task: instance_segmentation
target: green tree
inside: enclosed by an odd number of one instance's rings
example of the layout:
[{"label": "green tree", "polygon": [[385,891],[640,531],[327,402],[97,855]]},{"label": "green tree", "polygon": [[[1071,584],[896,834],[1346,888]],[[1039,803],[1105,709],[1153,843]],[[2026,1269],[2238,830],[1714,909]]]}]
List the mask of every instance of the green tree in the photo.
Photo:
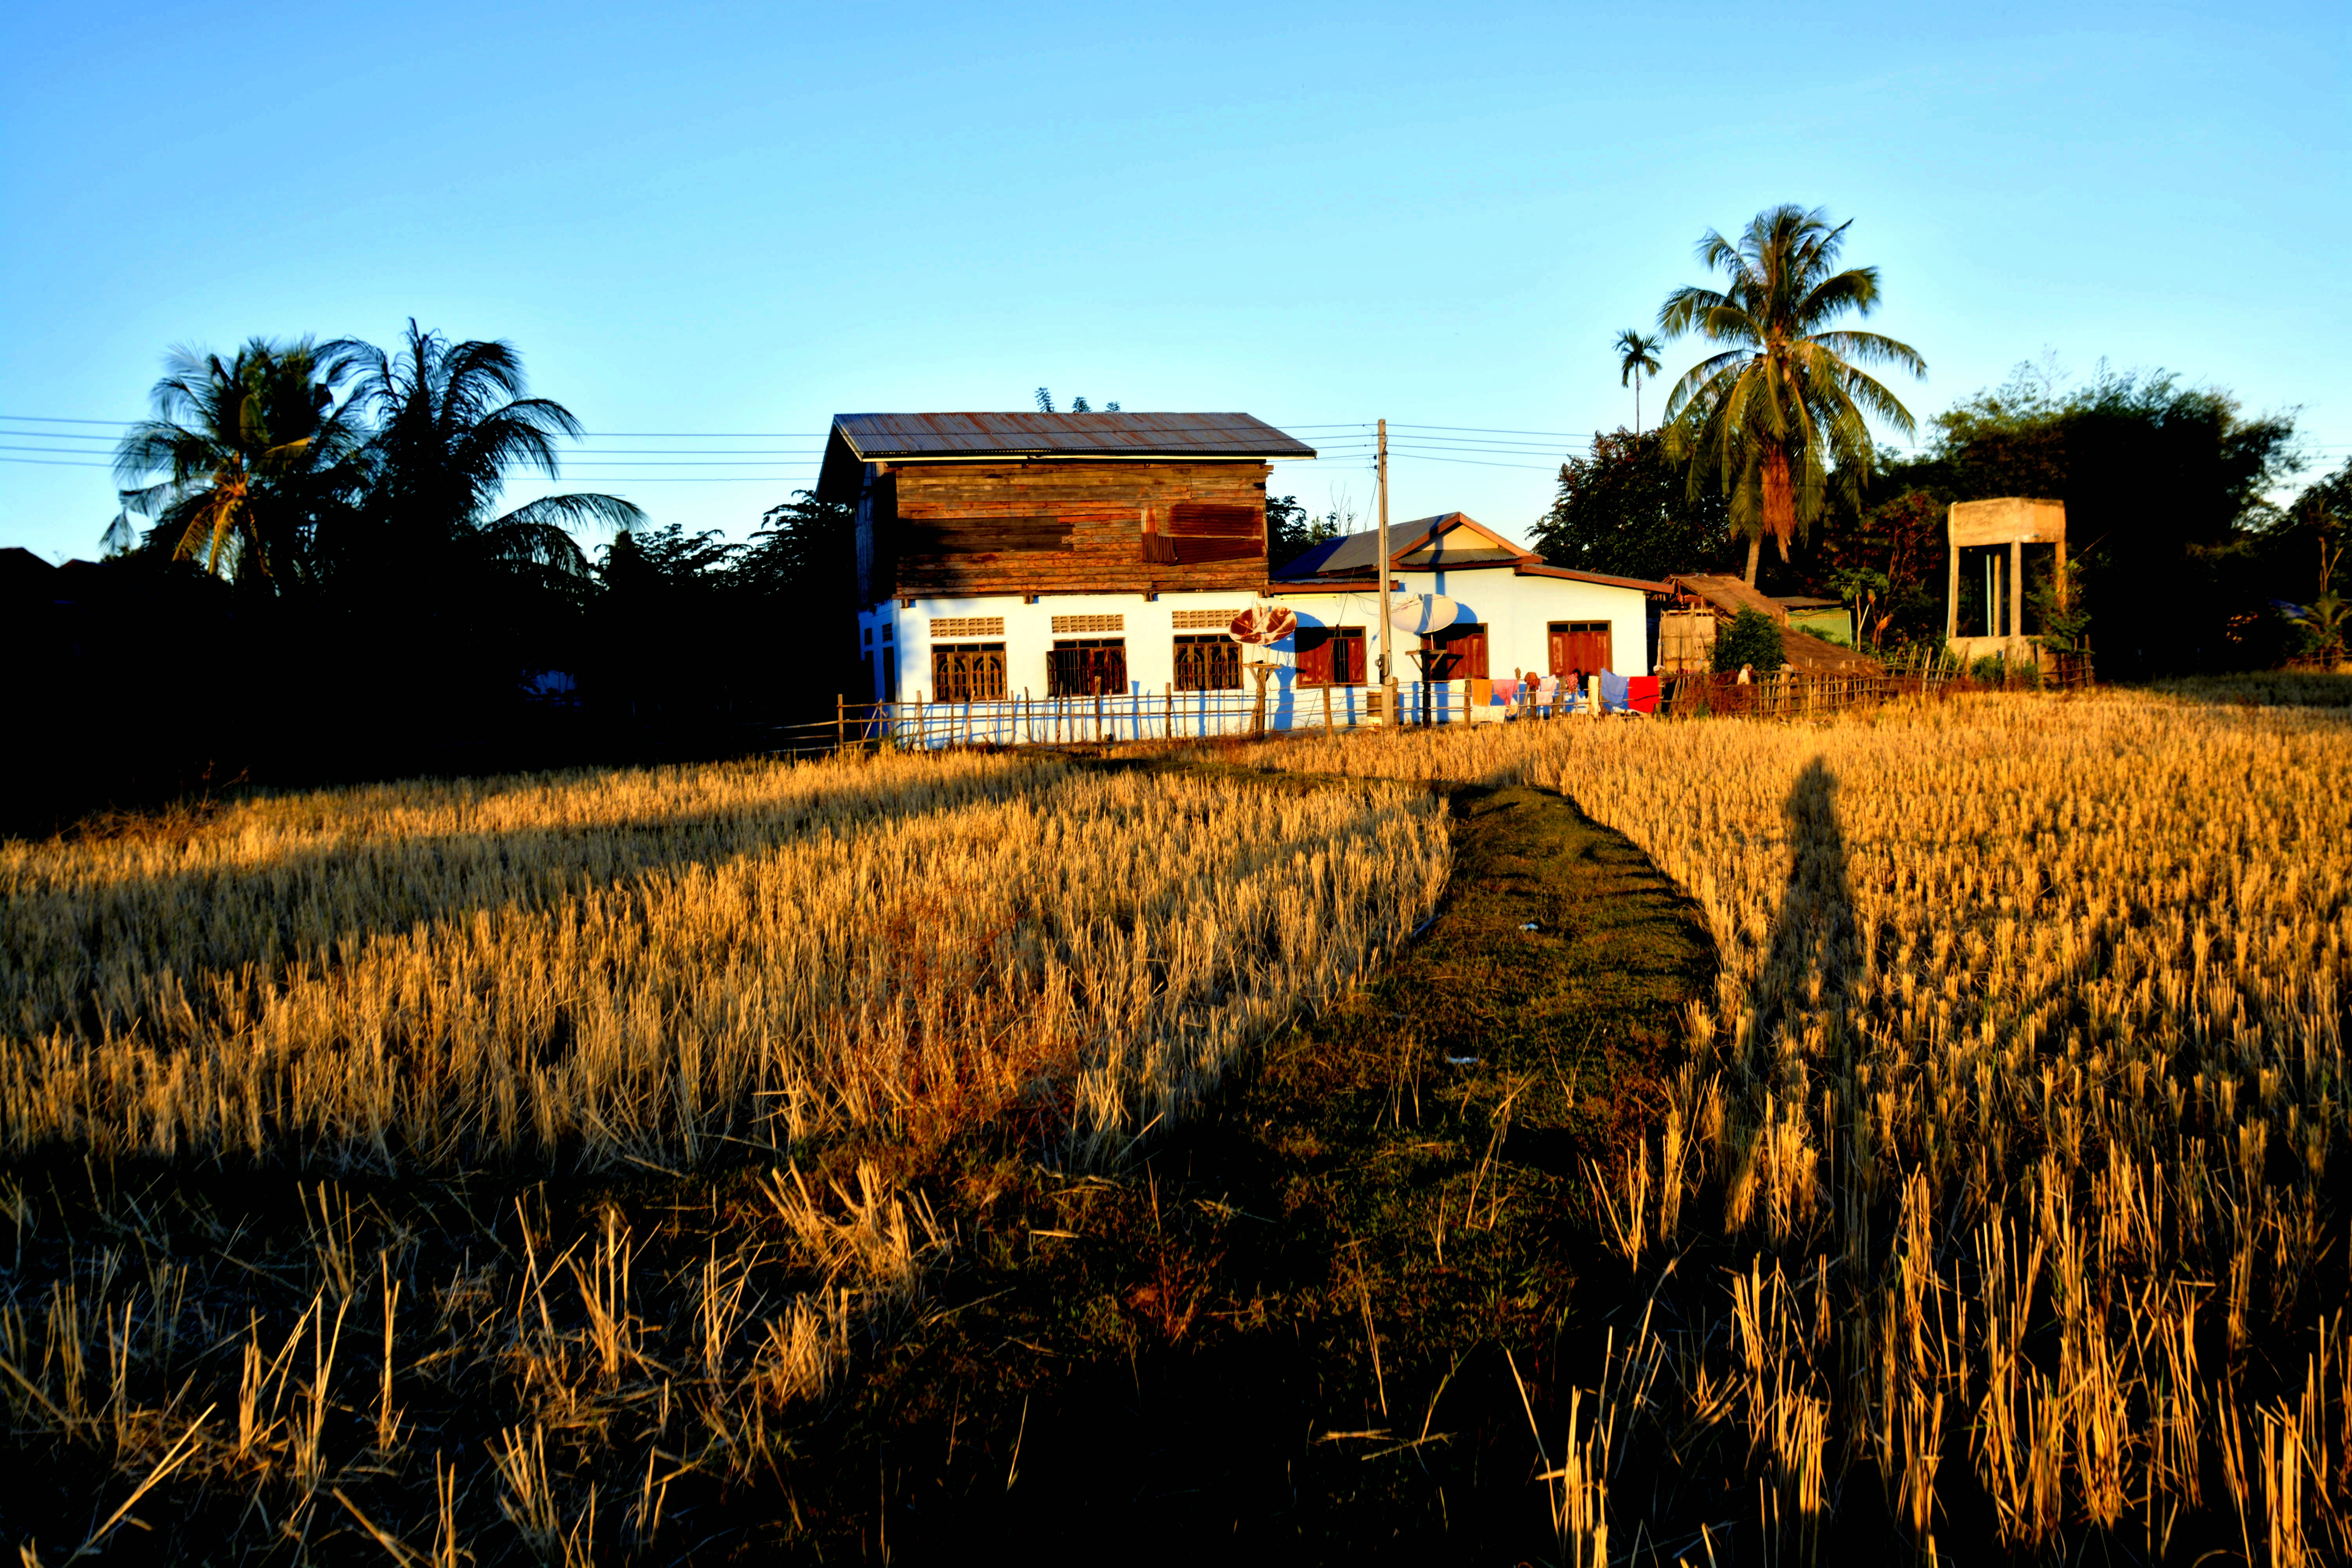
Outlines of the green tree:
[{"label": "green tree", "polygon": [[2352,487],[2352,462],[2331,481],[2311,487],[2298,500],[2291,513],[2291,531],[2310,536],[2315,542],[2318,554],[2317,595],[2290,613],[2289,619],[2305,632],[2309,655],[2332,659],[2342,659],[2345,650],[2344,628],[2352,616],[2352,604],[2336,593],[2336,580],[2344,549],[2345,514],[2338,493]]},{"label": "green tree", "polygon": [[[2088,633],[2104,674],[2129,677],[2271,663],[2285,652],[2284,626],[2269,604],[2284,585],[2299,590],[2308,570],[2310,538],[2268,500],[2295,468],[2291,417],[2249,417],[2225,390],[2191,386],[2167,372],[2115,372],[2103,364],[2088,382],[2067,391],[2047,372],[2024,364],[2002,385],[1964,400],[1935,418],[1936,437],[1926,457],[1892,475],[1895,483],[1935,496],[1937,504],[2009,496],[2058,500],[2065,504],[2071,574],[2065,628],[2039,616],[2049,636],[2080,646]],[[2028,604],[2039,609],[2048,597],[2032,584]],[[1934,594],[1940,623],[1942,588]]]},{"label": "green tree", "polygon": [[1854,608],[1858,636],[1867,647],[1884,648],[1890,637],[1899,644],[1942,640],[1947,563],[1947,499],[1924,488],[1906,487],[1855,511],[1836,497],[1816,527],[1814,543],[1794,586],[1833,594]]},{"label": "green tree", "polygon": [[586,584],[590,565],[572,531],[588,525],[642,528],[646,517],[635,504],[611,495],[578,492],[545,496],[503,512],[497,507],[509,476],[520,470],[560,478],[559,440],[579,437],[583,426],[566,407],[549,399],[528,396],[520,354],[506,342],[450,342],[412,321],[400,350],[361,349],[354,401],[363,405],[374,422],[357,538],[348,541],[343,563],[370,573],[394,569],[401,579],[504,578],[569,591]]},{"label": "green tree", "polygon": [[313,538],[324,513],[343,503],[357,476],[353,465],[363,432],[335,392],[354,367],[357,345],[299,341],[283,345],[256,337],[225,362],[218,355],[174,347],[152,394],[156,416],[134,426],[117,447],[114,461],[121,509],[104,534],[109,550],[128,550],[139,536],[137,520],[149,521],[144,542],[178,559],[201,559],[205,570],[245,585],[281,590],[307,577]]},{"label": "green tree", "polygon": [[733,568],[739,581],[756,594],[807,593],[814,595],[839,593],[846,598],[855,598],[855,507],[849,502],[820,502],[811,490],[796,490],[792,500],[769,509]]},{"label": "green tree", "polygon": [[1662,370],[1662,363],[1655,355],[1662,340],[1655,336],[1644,336],[1635,329],[1628,328],[1619,334],[1613,346],[1619,356],[1621,370],[1621,386],[1631,384],[1634,395],[1634,431],[1638,434],[1643,426],[1640,400],[1642,379],[1645,374],[1654,377]]},{"label": "green tree", "polygon": [[1866,317],[1880,301],[1876,268],[1834,269],[1849,224],[1831,226],[1821,214],[1785,205],[1758,215],[1736,244],[1710,229],[1696,247],[1702,264],[1727,276],[1723,289],[1687,286],[1668,296],[1659,324],[1670,337],[1691,331],[1727,347],[1694,366],[1675,386],[1665,414],[1671,454],[1686,464],[1693,495],[1711,480],[1729,499],[1732,524],[1749,537],[1746,578],[1754,584],[1765,534],[1774,537],[1786,561],[1793,539],[1820,514],[1832,482],[1858,493],[1875,459],[1866,413],[1907,434],[1915,427],[1911,416],[1891,391],[1860,366],[1885,363],[1924,375],[1925,362],[1912,347],[1874,332],[1830,327],[1848,314]]},{"label": "green tree", "polygon": [[1566,568],[1654,580],[1674,573],[1719,569],[1728,558],[1730,537],[1725,499],[1708,490],[1694,495],[1664,454],[1662,435],[1620,432],[1594,435],[1589,455],[1562,463],[1555,502],[1531,530],[1531,542],[1549,563]]},{"label": "green tree", "polygon": [[1313,546],[1337,537],[1340,531],[1337,512],[1319,517],[1309,515],[1305,506],[1293,496],[1276,497],[1268,494],[1265,505],[1268,564],[1276,571],[1301,556]]},{"label": "green tree", "polygon": [[1714,647],[1713,668],[1718,673],[1736,672],[1744,666],[1751,666],[1759,674],[1778,671],[1785,658],[1781,627],[1771,616],[1754,609],[1742,609],[1731,622],[1720,629]]}]

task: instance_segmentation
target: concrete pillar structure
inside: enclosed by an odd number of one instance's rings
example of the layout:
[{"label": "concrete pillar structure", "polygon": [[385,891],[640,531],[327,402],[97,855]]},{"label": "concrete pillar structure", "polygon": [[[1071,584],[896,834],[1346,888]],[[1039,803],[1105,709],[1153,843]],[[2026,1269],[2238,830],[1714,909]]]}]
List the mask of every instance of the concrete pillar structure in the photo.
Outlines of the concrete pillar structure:
[{"label": "concrete pillar structure", "polygon": [[[2063,501],[2020,498],[1955,503],[1948,514],[1948,550],[1947,639],[1956,654],[1967,660],[1996,654],[2017,662],[2035,658],[2035,647],[2023,633],[2024,570],[2023,549],[2026,544],[2050,543],[2055,548],[2057,601],[2063,608],[2065,602],[2065,520]],[[1959,552],[1964,547],[2008,545],[2006,594],[2000,592],[2000,570],[1996,567],[1987,606],[1988,635],[1963,637],[1958,634],[1958,600],[1960,583]]]}]

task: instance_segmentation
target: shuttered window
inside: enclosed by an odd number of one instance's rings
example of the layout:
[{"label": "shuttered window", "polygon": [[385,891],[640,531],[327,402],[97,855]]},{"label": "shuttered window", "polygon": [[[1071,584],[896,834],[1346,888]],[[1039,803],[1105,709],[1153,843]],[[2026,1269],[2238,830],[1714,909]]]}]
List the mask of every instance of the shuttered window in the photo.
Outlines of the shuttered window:
[{"label": "shuttered window", "polygon": [[1297,661],[1296,685],[1302,687],[1365,685],[1367,668],[1365,631],[1360,627],[1302,627],[1294,636]]}]

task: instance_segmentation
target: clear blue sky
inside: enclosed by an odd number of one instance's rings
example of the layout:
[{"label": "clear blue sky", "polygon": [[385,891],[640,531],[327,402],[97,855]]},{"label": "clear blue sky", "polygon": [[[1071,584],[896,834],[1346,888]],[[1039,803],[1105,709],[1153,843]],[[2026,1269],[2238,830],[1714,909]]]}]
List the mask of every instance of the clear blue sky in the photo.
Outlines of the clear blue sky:
[{"label": "clear blue sky", "polygon": [[[2346,5],[1628,6],[1077,6],[115,5],[19,1],[0,33],[0,408],[5,447],[100,447],[104,426],[22,422],[138,416],[168,343],[228,348],[251,334],[393,337],[404,321],[520,344],[535,383],[600,432],[565,485],[625,494],[661,521],[742,533],[814,471],[813,439],[679,439],[679,433],[821,433],[834,411],[1020,408],[1038,384],[1136,409],[1246,409],[1347,454],[1276,474],[1318,510],[1341,491],[1367,509],[1371,483],[1345,426],[1369,421],[1530,432],[1522,449],[1399,455],[1392,516],[1460,509],[1516,535],[1547,505],[1559,453],[1632,418],[1609,342],[1697,274],[1695,239],[1787,199],[1853,218],[1848,258],[1882,268],[1886,302],[1873,324],[1920,348],[1933,374],[1902,390],[1922,417],[2046,354],[2079,379],[2103,358],[2229,388],[2253,412],[2294,408],[2317,466],[2352,456],[2351,142]],[[0,465],[0,543],[88,556],[114,506],[105,471],[12,449]]]}]

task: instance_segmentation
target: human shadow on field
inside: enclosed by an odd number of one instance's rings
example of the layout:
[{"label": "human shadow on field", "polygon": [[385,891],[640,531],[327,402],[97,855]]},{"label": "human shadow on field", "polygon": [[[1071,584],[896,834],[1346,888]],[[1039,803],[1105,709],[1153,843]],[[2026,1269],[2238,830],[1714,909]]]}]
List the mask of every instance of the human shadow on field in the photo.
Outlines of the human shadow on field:
[{"label": "human shadow on field", "polygon": [[1784,803],[1791,858],[1788,881],[1770,930],[1765,957],[1750,990],[1758,1038],[1793,1012],[1830,1012],[1841,1006],[1851,988],[1859,953],[1858,931],[1849,876],[1846,847],[1834,800],[1838,780],[1818,755],[1803,770]]}]

